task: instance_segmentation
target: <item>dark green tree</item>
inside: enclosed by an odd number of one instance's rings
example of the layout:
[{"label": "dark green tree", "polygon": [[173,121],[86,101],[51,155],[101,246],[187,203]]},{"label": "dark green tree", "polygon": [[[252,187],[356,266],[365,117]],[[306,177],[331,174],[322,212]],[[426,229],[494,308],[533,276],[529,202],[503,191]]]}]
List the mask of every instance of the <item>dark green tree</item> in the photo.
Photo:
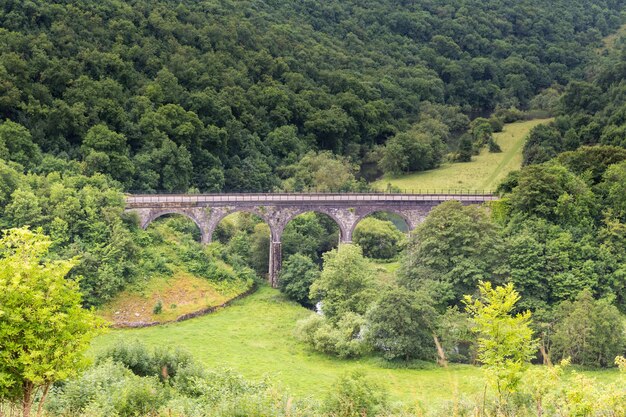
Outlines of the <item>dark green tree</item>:
[{"label": "dark green tree", "polygon": [[367,323],[365,335],[366,342],[386,359],[391,360],[399,359],[407,361],[413,359],[434,360],[436,352],[433,336],[437,327],[438,314],[433,305],[433,300],[423,293],[410,291],[403,288],[391,288],[382,293],[367,314]]}]

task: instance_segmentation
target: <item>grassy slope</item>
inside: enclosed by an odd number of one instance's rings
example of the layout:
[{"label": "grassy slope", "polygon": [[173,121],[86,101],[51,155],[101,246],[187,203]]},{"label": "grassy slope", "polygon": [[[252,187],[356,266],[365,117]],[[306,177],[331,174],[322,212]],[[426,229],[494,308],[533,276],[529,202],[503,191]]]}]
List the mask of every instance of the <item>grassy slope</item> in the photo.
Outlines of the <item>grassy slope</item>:
[{"label": "grassy slope", "polygon": [[604,52],[614,48],[616,43],[621,36],[626,36],[626,24],[623,24],[616,32],[604,38],[602,42],[602,47],[597,50],[598,53],[601,54]]},{"label": "grassy slope", "polygon": [[548,122],[552,119],[536,119],[538,120],[523,121],[505,125],[504,130],[494,135],[496,141],[502,148],[502,153],[490,153],[485,149],[469,163],[445,163],[438,169],[395,177],[386,177],[374,183],[374,187],[381,190],[385,189],[389,183],[404,190],[424,191],[429,190],[493,190],[504,177],[511,171],[520,168],[522,160],[522,151],[525,139],[529,131],[536,125]]},{"label": "grassy slope", "polygon": [[[193,240],[190,235],[177,231],[168,224],[167,219],[156,221],[150,227],[150,233],[157,237],[147,250],[153,259],[163,260],[172,274],[156,273],[147,275],[145,279],[135,283],[122,292],[116,295],[112,300],[100,307],[98,313],[107,320],[114,323],[145,322],[163,322],[175,320],[179,316],[222,304],[249,289],[249,283],[242,280],[224,281],[216,281],[197,276],[189,271],[185,261],[181,257],[181,245],[189,246]],[[223,269],[232,272],[232,267],[219,260],[213,260]],[[162,313],[154,314],[153,310],[159,299],[162,304]],[[178,218],[177,222],[190,223],[186,218]]]},{"label": "grassy slope", "polygon": [[[255,294],[236,302],[231,306],[214,314],[183,322],[144,329],[128,330],[115,330],[95,340],[92,351],[96,352],[115,343],[121,337],[125,339],[134,337],[151,346],[176,346],[192,352],[195,357],[211,367],[226,367],[234,369],[249,378],[258,379],[268,376],[299,398],[310,396],[320,398],[338,376],[347,371],[360,369],[389,388],[393,399],[412,403],[417,402],[428,403],[429,407],[455,397],[455,393],[480,397],[483,380],[480,368],[460,365],[445,369],[434,367],[420,370],[402,369],[385,369],[377,359],[345,360],[333,359],[310,351],[292,335],[295,322],[311,313],[299,306],[285,301],[278,291],[263,286]],[[616,380],[618,371],[593,372],[600,380]]]},{"label": "grassy slope", "polygon": [[[242,284],[240,288],[222,288],[217,284],[206,279],[197,277],[185,271],[177,271],[171,277],[163,276],[155,276],[144,286],[124,291],[116,296],[112,301],[106,304],[99,310],[99,314],[107,320],[113,322],[151,322],[155,321],[160,322],[171,321],[184,314],[192,313],[207,307],[219,305],[236,296],[246,289]],[[159,300],[162,304],[162,313],[154,314],[153,309]]]}]

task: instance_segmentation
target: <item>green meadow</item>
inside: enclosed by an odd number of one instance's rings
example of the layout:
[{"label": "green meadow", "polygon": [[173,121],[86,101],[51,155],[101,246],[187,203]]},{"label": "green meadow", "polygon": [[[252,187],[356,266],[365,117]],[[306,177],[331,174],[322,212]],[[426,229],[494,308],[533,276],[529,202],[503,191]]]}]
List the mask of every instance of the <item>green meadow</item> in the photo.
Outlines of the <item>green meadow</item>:
[{"label": "green meadow", "polygon": [[442,190],[477,191],[492,191],[509,172],[520,168],[522,161],[522,152],[525,139],[532,128],[540,124],[547,123],[553,119],[536,119],[506,124],[502,132],[494,134],[495,141],[500,145],[502,153],[489,153],[487,149],[483,149],[479,155],[473,156],[471,162],[461,163],[445,163],[439,168],[427,171],[413,173],[396,177],[387,176],[373,183],[374,189],[385,190],[389,184],[406,191],[422,192]]},{"label": "green meadow", "polygon": [[[468,365],[453,365],[448,368],[442,368],[432,364],[416,364],[415,369],[394,369],[380,359],[366,358],[355,360],[336,359],[313,352],[295,338],[293,333],[296,322],[312,313],[298,305],[286,300],[278,291],[262,285],[257,292],[213,314],[183,322],[141,329],[123,330],[112,330],[94,341],[91,353],[95,354],[120,340],[136,338],[149,346],[165,346],[181,348],[192,353],[194,357],[208,366],[216,368],[230,368],[247,377],[256,380],[268,378],[297,398],[322,398],[338,376],[349,371],[360,370],[387,387],[393,400],[414,404],[428,404],[429,407],[459,398],[481,396],[483,391],[484,381],[481,368]],[[605,382],[615,381],[619,376],[617,369],[587,372]]]}]

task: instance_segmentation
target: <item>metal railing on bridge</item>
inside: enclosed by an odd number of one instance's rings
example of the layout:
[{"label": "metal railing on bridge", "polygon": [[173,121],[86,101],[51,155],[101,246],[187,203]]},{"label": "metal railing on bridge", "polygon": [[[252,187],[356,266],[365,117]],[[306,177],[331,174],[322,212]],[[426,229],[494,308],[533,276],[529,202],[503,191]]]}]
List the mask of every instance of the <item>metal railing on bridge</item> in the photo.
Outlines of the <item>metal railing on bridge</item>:
[{"label": "metal railing on bridge", "polygon": [[489,190],[457,190],[449,189],[399,190],[395,189],[391,192],[383,191],[349,192],[324,191],[296,192],[286,192],[282,191],[262,193],[184,193],[161,192],[149,193],[142,192],[137,194],[127,193],[127,201],[139,203],[188,203],[217,201],[221,202],[262,201],[387,201],[414,201],[451,200],[458,196],[460,200],[471,200],[484,201],[496,198],[495,194]]}]

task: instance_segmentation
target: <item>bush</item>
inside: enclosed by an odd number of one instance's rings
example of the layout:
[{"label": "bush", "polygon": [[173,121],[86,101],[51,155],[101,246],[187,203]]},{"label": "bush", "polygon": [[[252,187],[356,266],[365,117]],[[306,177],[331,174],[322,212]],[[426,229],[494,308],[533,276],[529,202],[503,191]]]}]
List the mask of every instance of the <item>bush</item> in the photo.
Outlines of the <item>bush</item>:
[{"label": "bush", "polygon": [[300,320],[296,323],[295,334],[297,338],[309,346],[314,347],[315,343],[315,334],[326,322],[323,316],[319,314],[311,314],[310,316],[304,319]]},{"label": "bush", "polygon": [[108,358],[83,373],[79,378],[68,381],[62,386],[53,388],[47,408],[52,415],[74,416],[81,415],[87,415],[91,417],[109,416],[113,415],[122,416],[136,416],[156,412],[165,400],[165,393],[163,388],[155,377],[139,377],[123,365]]},{"label": "bush", "polygon": [[513,106],[509,108],[501,108],[497,109],[494,116],[501,120],[505,123],[510,123],[524,119],[524,113]]},{"label": "bush", "polygon": [[365,320],[362,316],[349,312],[336,322],[332,322],[320,315],[311,315],[309,318],[299,321],[296,328],[296,334],[298,338],[319,352],[344,358],[357,357],[362,355],[367,351],[367,347],[361,336],[363,326],[365,325]]},{"label": "bush", "polygon": [[100,354],[97,358],[97,363],[101,363],[110,359],[125,366],[134,374],[140,376],[154,376],[159,378],[164,381],[176,376],[179,369],[194,363],[192,357],[186,352],[179,350],[173,350],[165,348],[158,348],[151,350],[137,340],[125,341],[121,339],[111,347]]},{"label": "bush", "polygon": [[378,259],[393,259],[399,252],[405,239],[405,235],[391,222],[377,219],[372,217],[368,217],[361,221],[356,228],[353,237],[355,243],[359,245],[363,249],[363,253],[366,257]]},{"label": "bush", "polygon": [[310,298],[322,301],[322,309],[326,318],[335,322],[348,312],[364,314],[375,297],[377,284],[369,263],[363,256],[361,248],[357,245],[349,244],[339,245],[338,249],[325,253],[323,257],[324,261],[324,267],[319,279],[315,280],[311,286]]},{"label": "bush", "polygon": [[493,132],[495,133],[500,132],[503,130],[504,126],[504,122],[500,118],[494,117],[492,117],[488,119],[491,126]]},{"label": "bush", "polygon": [[492,138],[491,139],[489,142],[489,152],[494,153],[498,153],[502,152],[501,148],[498,143],[494,141],[496,140]]},{"label": "bush", "polygon": [[280,275],[278,283],[280,290],[291,299],[305,306],[309,307],[313,306],[313,302],[309,299],[310,285],[319,277],[320,273],[319,267],[308,257],[300,254],[295,254],[288,257],[283,266]]},{"label": "bush", "polygon": [[333,384],[334,390],[330,391],[324,403],[323,408],[325,412],[334,417],[352,417],[373,416],[378,415],[384,412],[387,406],[388,400],[388,393],[379,385],[368,380],[363,373],[358,371],[341,377]]},{"label": "bush", "polygon": [[455,162],[470,162],[473,154],[473,150],[472,137],[468,134],[462,136],[459,142],[459,147],[458,151],[455,155]]},{"label": "bush", "polygon": [[556,312],[557,320],[554,328],[553,345],[552,352],[556,358],[571,358],[572,363],[589,366],[607,367],[614,364],[615,357],[623,353],[626,346],[626,336],[622,317],[618,309],[605,299],[595,300],[589,290],[584,290],[578,296],[574,302],[565,301],[560,304]]},{"label": "bush", "polygon": [[401,132],[388,140],[383,150],[383,155],[379,163],[380,168],[387,174],[395,175],[399,175],[406,172],[421,171],[435,168],[439,166],[443,158],[445,147],[440,136],[432,135],[415,130],[405,132]]},{"label": "bush", "polygon": [[406,361],[413,359],[423,359],[430,360],[434,359],[436,350],[433,340],[433,334],[436,326],[437,312],[432,306],[434,301],[425,294],[415,293],[402,288],[393,288],[384,292],[380,298],[368,312],[365,340],[387,360],[402,359]]},{"label": "bush", "polygon": [[163,308],[162,301],[160,300],[158,300],[153,309],[153,314],[157,315],[162,313]]}]

